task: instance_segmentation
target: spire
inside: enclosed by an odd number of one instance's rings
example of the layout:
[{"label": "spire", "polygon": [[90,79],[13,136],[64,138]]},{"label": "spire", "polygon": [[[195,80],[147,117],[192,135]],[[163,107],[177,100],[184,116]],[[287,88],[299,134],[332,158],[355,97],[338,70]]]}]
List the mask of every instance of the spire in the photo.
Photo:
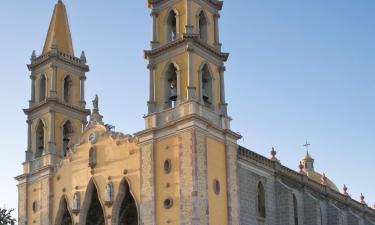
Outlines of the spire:
[{"label": "spire", "polygon": [[68,54],[74,56],[73,46],[72,41],[68,20],[67,13],[65,6],[61,0],[59,0],[55,6],[54,10],[47,35],[45,43],[43,50],[43,54],[47,53],[54,47],[60,51]]}]

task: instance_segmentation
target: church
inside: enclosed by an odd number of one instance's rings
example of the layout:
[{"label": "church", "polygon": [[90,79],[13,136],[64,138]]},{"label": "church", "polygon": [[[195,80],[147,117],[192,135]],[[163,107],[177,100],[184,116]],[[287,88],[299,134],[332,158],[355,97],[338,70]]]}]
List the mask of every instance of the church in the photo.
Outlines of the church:
[{"label": "church", "polygon": [[145,129],[131,135],[113,131],[113,127],[105,123],[100,112],[100,100],[98,96],[92,101],[92,111],[87,108],[85,96],[85,81],[89,66],[83,51],[78,57],[74,51],[66,8],[62,1],[58,0],[55,6],[42,53],[33,52],[28,66],[31,82],[31,97],[28,108],[23,110],[27,117],[28,131],[28,144],[22,174],[18,176],[18,205],[19,225],[375,225],[375,210],[367,205],[363,196],[357,201],[351,198],[345,186],[341,193],[332,181],[314,169],[314,160],[308,151],[301,162],[298,171],[286,167],[278,160],[276,150],[272,148],[268,158],[236,144],[241,136],[231,129],[225,94],[225,63],[230,54],[222,52],[219,31],[219,20],[223,2],[216,0],[148,0],[148,6],[151,11],[152,25],[151,49],[144,52],[148,65],[149,87],[148,111],[145,117]]}]

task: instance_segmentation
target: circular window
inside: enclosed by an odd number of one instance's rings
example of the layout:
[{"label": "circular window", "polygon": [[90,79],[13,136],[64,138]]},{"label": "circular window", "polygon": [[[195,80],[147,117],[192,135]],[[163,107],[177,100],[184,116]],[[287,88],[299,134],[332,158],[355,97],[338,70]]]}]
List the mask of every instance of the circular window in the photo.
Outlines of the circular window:
[{"label": "circular window", "polygon": [[214,193],[218,195],[220,192],[220,184],[219,180],[215,179],[213,183],[213,187]]},{"label": "circular window", "polygon": [[168,160],[165,160],[164,165],[164,171],[167,175],[168,174],[171,172],[172,167],[172,163],[170,159],[166,159]]},{"label": "circular window", "polygon": [[165,209],[169,209],[172,208],[173,204],[173,199],[170,197],[168,197],[168,198],[164,200],[164,207]]}]

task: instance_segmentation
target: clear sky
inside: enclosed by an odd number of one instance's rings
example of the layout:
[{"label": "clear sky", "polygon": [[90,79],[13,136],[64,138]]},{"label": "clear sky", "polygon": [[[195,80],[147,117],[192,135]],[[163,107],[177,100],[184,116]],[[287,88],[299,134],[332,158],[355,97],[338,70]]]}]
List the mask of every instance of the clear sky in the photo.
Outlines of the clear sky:
[{"label": "clear sky", "polygon": [[[240,144],[266,156],[273,145],[278,152],[278,157],[284,165],[296,169],[305,152],[302,146],[307,138],[312,143],[310,153],[316,160],[316,170],[323,172],[341,188],[345,182],[353,198],[358,199],[362,191],[371,206],[375,201],[374,185],[375,126],[375,0],[369,0],[298,0],[226,0],[221,14],[220,29],[223,50],[232,53],[226,65],[226,90],[233,130],[241,133],[244,137]],[[76,55],[85,50],[91,70],[87,75],[86,96],[88,104],[97,92],[100,97],[100,106],[105,122],[116,126],[116,130],[131,134],[144,128],[143,116],[145,112],[148,93],[148,73],[142,51],[148,49],[151,35],[151,21],[145,0],[109,0],[103,1],[81,0],[64,0],[67,6]],[[27,142],[26,117],[21,110],[28,105],[30,97],[30,73],[26,67],[34,48],[40,55],[55,1],[47,0],[22,1],[18,0],[1,0],[0,5],[0,122],[1,157],[0,162],[0,206],[17,208],[17,191],[14,177],[21,174]]]}]

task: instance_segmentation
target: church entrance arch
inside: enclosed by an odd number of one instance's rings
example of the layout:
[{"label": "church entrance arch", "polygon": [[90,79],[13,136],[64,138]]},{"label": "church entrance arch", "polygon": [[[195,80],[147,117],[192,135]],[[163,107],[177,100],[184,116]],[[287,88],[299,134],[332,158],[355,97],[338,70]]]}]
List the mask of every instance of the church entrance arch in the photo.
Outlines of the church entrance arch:
[{"label": "church entrance arch", "polygon": [[80,215],[80,225],[106,225],[105,220],[103,208],[99,199],[97,188],[93,180],[91,180],[88,186],[86,191],[85,198]]}]

